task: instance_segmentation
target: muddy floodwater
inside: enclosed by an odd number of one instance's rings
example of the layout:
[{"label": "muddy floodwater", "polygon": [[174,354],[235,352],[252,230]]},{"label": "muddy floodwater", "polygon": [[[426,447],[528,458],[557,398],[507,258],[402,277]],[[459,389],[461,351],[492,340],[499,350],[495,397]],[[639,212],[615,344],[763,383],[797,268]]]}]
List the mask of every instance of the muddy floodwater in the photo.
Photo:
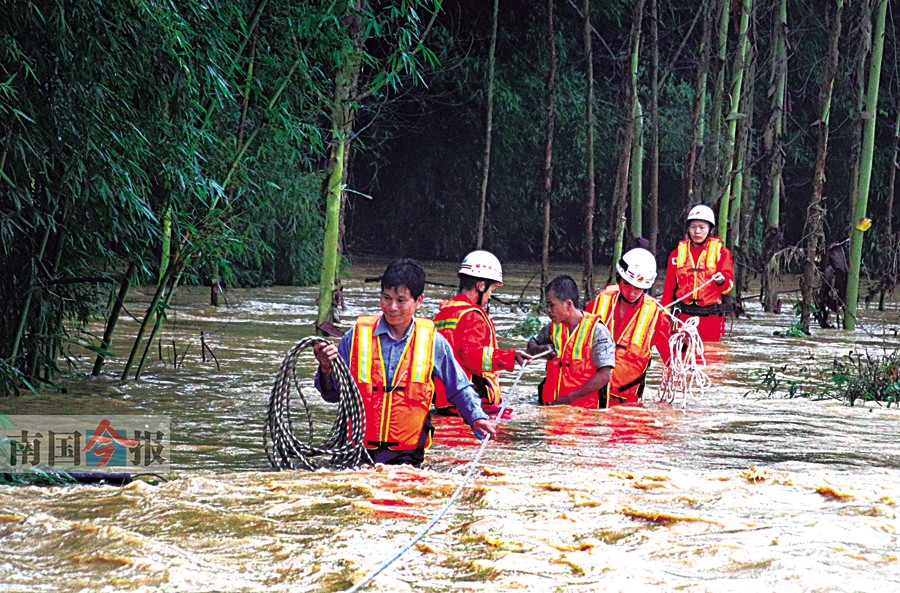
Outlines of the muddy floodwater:
[{"label": "muddy floodwater", "polygon": [[[703,397],[675,406],[654,401],[662,365],[653,365],[644,407],[593,411],[565,407],[544,409],[534,405],[543,364],[530,366],[515,389],[503,393],[513,410],[462,496],[430,534],[367,587],[366,591],[715,592],[897,592],[900,584],[900,414],[896,408],[770,397],[752,391],[768,367],[797,369],[863,348],[876,355],[895,345],[900,313],[895,299],[885,312],[862,311],[857,332],[815,329],[812,340],[780,336],[796,318],[790,313],[766,314],[754,300],[747,303],[749,317],[730,322],[725,342],[707,347],[712,388]],[[262,430],[273,379],[286,352],[311,331],[317,288],[228,289],[222,307],[208,307],[208,289],[183,288],[140,381],[117,380],[139,323],[124,312],[103,377],[90,379],[91,355],[85,350],[70,350],[82,367],[60,382],[67,392],[0,399],[0,414],[146,414],[171,418],[173,480],[155,485],[31,487],[0,486],[0,592],[81,591],[91,592],[344,591],[404,546],[440,508],[459,483],[479,445],[458,419],[436,418],[436,440],[422,468],[382,467],[340,472],[270,471],[262,447]],[[383,262],[358,262],[345,288],[345,321],[378,308],[378,286],[363,279],[380,274]],[[495,293],[506,302],[535,302],[536,267],[508,265],[506,285]],[[328,431],[335,407],[319,400],[312,388],[313,357],[306,353],[297,368],[319,430]],[[525,340],[507,333],[525,315],[514,307],[496,303],[492,309],[503,347],[523,347]],[[454,289],[428,285],[423,313],[432,315]],[[430,281],[453,284],[455,271],[450,264],[426,264]],[[151,293],[138,288],[129,296],[128,313],[142,317]],[[202,332],[218,361],[200,359]],[[173,368],[173,349],[184,362]]]}]

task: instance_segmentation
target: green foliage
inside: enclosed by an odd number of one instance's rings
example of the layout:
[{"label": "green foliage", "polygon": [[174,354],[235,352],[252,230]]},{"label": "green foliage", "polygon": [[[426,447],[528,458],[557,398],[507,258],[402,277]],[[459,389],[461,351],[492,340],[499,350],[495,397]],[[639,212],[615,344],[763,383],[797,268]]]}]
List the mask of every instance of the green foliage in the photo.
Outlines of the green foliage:
[{"label": "green foliage", "polygon": [[767,396],[804,397],[815,399],[839,399],[853,406],[857,401],[872,402],[889,407],[900,402],[900,348],[885,352],[879,356],[875,356],[866,351],[849,351],[846,356],[834,359],[828,364],[810,364],[798,366],[784,365],[780,368],[770,367],[754,371],[759,384],[749,393],[762,394]]},{"label": "green foliage", "polygon": [[543,326],[542,320],[538,317],[533,315],[529,315],[521,320],[512,328],[504,332],[504,335],[508,337],[520,337],[529,338],[538,333]]}]

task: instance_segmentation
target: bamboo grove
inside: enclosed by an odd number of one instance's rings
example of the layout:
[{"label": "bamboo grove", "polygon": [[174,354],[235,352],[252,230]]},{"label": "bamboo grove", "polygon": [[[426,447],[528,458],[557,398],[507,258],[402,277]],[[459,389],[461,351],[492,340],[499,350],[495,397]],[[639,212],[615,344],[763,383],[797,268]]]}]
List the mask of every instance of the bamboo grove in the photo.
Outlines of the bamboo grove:
[{"label": "bamboo grove", "polygon": [[[683,234],[683,215],[690,203],[707,202],[718,212],[719,232],[736,254],[742,284],[759,277],[765,308],[776,308],[778,273],[802,274],[802,323],[807,331],[821,280],[817,264],[830,246],[843,245],[850,257],[843,324],[852,330],[859,301],[884,301],[897,284],[900,250],[893,220],[900,131],[900,81],[895,5],[887,0],[552,0],[541,1],[313,0],[291,3],[207,0],[82,2],[0,0],[0,268],[0,394],[40,388],[64,369],[66,346],[76,341],[98,353],[92,374],[102,373],[130,287],[149,284],[156,288],[134,344],[116,346],[129,353],[119,378],[137,379],[179,285],[209,284],[213,303],[222,284],[316,284],[320,287],[319,325],[327,324],[343,261],[358,253],[456,259],[478,245],[504,258],[541,263],[543,286],[551,261],[581,262],[585,292],[597,289],[597,273],[640,236],[658,253],[666,253]],[[104,332],[86,333],[88,322]]]}]

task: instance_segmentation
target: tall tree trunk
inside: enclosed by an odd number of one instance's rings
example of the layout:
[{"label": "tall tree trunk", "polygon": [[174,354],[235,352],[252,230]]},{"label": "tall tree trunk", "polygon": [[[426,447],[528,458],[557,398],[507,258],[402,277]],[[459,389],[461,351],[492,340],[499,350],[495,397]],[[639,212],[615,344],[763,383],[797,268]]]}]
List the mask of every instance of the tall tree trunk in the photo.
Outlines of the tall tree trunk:
[{"label": "tall tree trunk", "polygon": [[787,63],[787,0],[779,0],[779,11],[773,22],[772,69],[770,77],[769,92],[771,99],[771,110],[764,137],[766,150],[770,166],[766,201],[768,205],[765,236],[769,238],[763,254],[764,269],[761,288],[761,302],[765,311],[775,310],[777,298],[773,287],[774,279],[768,265],[772,256],[781,246],[779,239],[782,235],[780,228],[780,209],[784,186],[783,181],[784,157],[784,137],[783,130],[786,93]]},{"label": "tall tree trunk", "polygon": [[636,122],[637,85],[644,0],[637,0],[635,4],[630,39],[630,58],[628,78],[624,82],[625,89],[623,110],[626,124],[622,127],[619,162],[613,200],[614,211],[612,218],[614,245],[613,257],[610,278],[614,278],[615,263],[620,259],[624,251],[624,238],[626,219],[625,213],[627,201],[627,192],[632,146],[634,141]]},{"label": "tall tree trunk", "polygon": [[555,130],[555,90],[557,71],[557,60],[554,18],[554,0],[547,0],[549,56],[549,66],[546,85],[545,105],[546,125],[545,134],[546,138],[544,168],[543,217],[543,227],[541,273],[541,302],[544,302],[546,286],[549,281],[549,253],[553,171],[553,149]]},{"label": "tall tree trunk", "polygon": [[652,15],[651,31],[653,48],[652,53],[651,110],[651,197],[649,243],[650,251],[655,255],[657,251],[657,245],[659,230],[659,106],[658,102],[659,80],[659,50],[658,27],[658,0],[652,0],[651,11]]},{"label": "tall tree trunk", "polygon": [[702,8],[704,16],[700,49],[700,61],[698,66],[697,81],[694,92],[692,127],[692,143],[684,178],[684,191],[687,201],[685,212],[695,203],[702,201],[702,189],[703,185],[701,159],[704,155],[704,141],[706,118],[707,88],[707,82],[711,56],[711,34],[717,11],[710,9],[710,2],[715,0],[704,0]]},{"label": "tall tree trunk", "polygon": [[[45,229],[38,252],[31,262],[31,268],[28,281],[26,285],[28,288],[15,336],[10,351],[9,359],[12,366],[16,366],[16,359],[19,353],[19,349],[25,334],[32,301],[35,293],[34,288],[36,281],[37,272],[41,267],[41,263],[44,258],[52,228],[49,224]],[[55,219],[56,210],[54,210],[54,217]]]},{"label": "tall tree trunk", "polygon": [[855,222],[850,238],[850,256],[848,281],[845,304],[847,308],[847,313],[844,318],[844,329],[853,331],[856,326],[857,303],[859,286],[862,251],[863,229],[862,221],[866,217],[870,186],[877,116],[877,108],[885,32],[886,13],[888,0],[880,0],[878,7],[873,40],[873,50],[867,89],[866,116],[859,181],[859,187],[857,199],[853,206],[853,215],[851,220]]},{"label": "tall tree trunk", "polygon": [[[744,211],[744,201],[750,199],[750,189],[752,185],[752,170],[750,166],[753,140],[753,119],[755,100],[756,65],[757,61],[755,45],[751,50],[747,70],[746,82],[741,105],[741,111],[744,115],[740,122],[737,134],[737,155],[736,172],[733,184],[733,204],[730,210],[732,244],[731,249],[737,261],[744,261],[745,245],[743,241],[742,215]],[[733,294],[735,301],[740,302],[742,290],[743,269],[740,265],[735,267],[735,290]],[[755,29],[755,10],[752,16],[751,29]]]},{"label": "tall tree trunk", "polygon": [[707,181],[707,186],[704,191],[704,201],[708,202],[715,206],[715,202],[720,196],[720,173],[723,169],[721,141],[725,100],[726,59],[727,55],[728,27],[732,0],[715,0],[720,6],[716,58],[716,84],[710,108],[712,114],[710,136],[712,140],[712,149],[705,159],[705,170],[703,174]]},{"label": "tall tree trunk", "polygon": [[894,197],[896,185],[896,176],[897,170],[900,166],[900,127],[900,109],[898,109],[893,134],[893,144],[889,180],[886,198],[885,213],[886,224],[885,229],[886,244],[883,251],[886,256],[884,264],[886,268],[882,270],[882,277],[889,280],[882,281],[879,296],[878,310],[883,312],[886,293],[893,291],[897,284],[898,268],[898,244],[897,239],[894,235],[892,222]]},{"label": "tall tree trunk", "polygon": [[643,110],[640,100],[635,100],[633,116],[635,124],[634,141],[632,145],[631,186],[630,202],[631,212],[631,238],[643,237],[642,209],[643,203],[642,197],[643,161],[644,150],[643,145]]},{"label": "tall tree trunk", "polygon": [[[358,84],[361,61],[360,51],[364,27],[359,27],[354,33],[348,29],[348,36],[344,41],[344,58],[335,80],[335,92],[332,105],[332,140],[326,176],[325,199],[326,209],[323,248],[323,260],[320,278],[316,329],[321,334],[327,334],[326,325],[337,321],[333,305],[333,294],[339,269],[338,249],[340,234],[340,216],[346,181],[346,156],[351,139],[355,117],[355,103],[358,93]],[[360,0],[350,0],[346,10],[360,12]]]},{"label": "tall tree trunk", "polygon": [[816,261],[821,242],[824,242],[824,222],[826,209],[822,203],[825,179],[825,169],[828,147],[831,103],[835,78],[839,62],[839,43],[842,26],[841,22],[844,0],[836,0],[836,6],[832,20],[828,53],[823,81],[819,93],[818,142],[812,194],[807,214],[805,234],[806,238],[804,267],[801,285],[803,303],[800,320],[801,328],[804,333],[810,334],[810,316],[815,306],[816,270]]},{"label": "tall tree trunk", "polygon": [[739,110],[744,76],[749,62],[750,43],[749,28],[750,16],[753,10],[753,0],[743,0],[740,27],[738,50],[735,57],[734,68],[730,92],[731,96],[731,105],[727,123],[727,132],[723,163],[725,164],[722,188],[727,188],[720,201],[718,218],[719,224],[719,234],[724,244],[728,245],[728,225],[730,217],[729,209],[732,192],[733,175],[735,160],[737,120],[741,117]]},{"label": "tall tree trunk", "polygon": [[852,164],[851,174],[849,208],[851,215],[848,219],[848,233],[852,234],[855,222],[852,218],[852,209],[858,198],[860,164],[863,140],[862,141],[864,117],[866,101],[866,68],[868,57],[872,50],[872,6],[878,0],[861,0],[860,5],[860,15],[855,30],[850,33],[849,38],[858,40],[856,46],[855,67],[853,79],[856,84],[856,115],[853,119],[851,134],[850,153],[849,157]]},{"label": "tall tree trunk", "polygon": [[158,277],[158,281],[163,277],[170,262],[170,256],[172,233],[172,210],[171,205],[167,207],[163,217],[162,224],[161,250],[160,255],[160,264]]},{"label": "tall tree trunk", "polygon": [[584,267],[582,281],[583,292],[586,299],[592,298],[595,292],[593,252],[593,222],[596,206],[594,158],[594,119],[593,108],[594,88],[593,71],[592,30],[590,18],[590,0],[584,0],[583,9],[583,43],[586,61],[587,86],[585,100],[586,163],[587,193],[585,210]]},{"label": "tall tree trunk", "polygon": [[[182,268],[178,261],[170,263],[163,277],[159,279],[156,290],[146,311],[133,343],[131,351],[123,369],[120,379],[123,381],[127,381],[145,333],[151,319],[155,319],[160,316],[163,310],[163,296],[170,281],[175,274],[175,268]],[[180,278],[180,271],[178,275]]]},{"label": "tall tree trunk", "polygon": [[783,193],[784,137],[783,131],[787,73],[787,51],[786,47],[787,21],[787,0],[780,0],[779,12],[775,20],[773,33],[772,72],[770,82],[770,95],[772,99],[771,113],[766,137],[770,160],[770,171],[769,175],[770,189],[769,204],[767,216],[767,228],[777,228],[780,224],[780,206]]},{"label": "tall tree trunk", "polygon": [[486,215],[487,194],[490,168],[492,132],[494,84],[495,72],[495,54],[498,24],[499,0],[494,0],[493,5],[492,35],[489,50],[487,92],[487,111],[485,133],[485,145],[483,157],[483,171],[481,189],[480,210],[477,228],[477,235],[476,244],[478,249],[482,249],[484,242],[484,231]]}]

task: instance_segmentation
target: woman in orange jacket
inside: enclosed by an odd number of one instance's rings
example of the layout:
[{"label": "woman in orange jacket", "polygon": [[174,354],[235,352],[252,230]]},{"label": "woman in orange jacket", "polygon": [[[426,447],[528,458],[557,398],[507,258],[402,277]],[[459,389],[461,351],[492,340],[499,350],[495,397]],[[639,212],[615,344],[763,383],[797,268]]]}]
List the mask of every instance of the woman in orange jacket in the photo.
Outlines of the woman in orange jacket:
[{"label": "woman in orange jacket", "polygon": [[698,333],[705,342],[718,342],[724,334],[727,309],[723,304],[723,296],[731,293],[734,289],[734,271],[732,255],[718,236],[710,236],[715,223],[715,217],[711,207],[701,204],[693,207],[687,217],[687,239],[681,241],[669,257],[661,302],[667,307],[674,303],[677,317],[684,321],[691,317],[699,317]]}]

